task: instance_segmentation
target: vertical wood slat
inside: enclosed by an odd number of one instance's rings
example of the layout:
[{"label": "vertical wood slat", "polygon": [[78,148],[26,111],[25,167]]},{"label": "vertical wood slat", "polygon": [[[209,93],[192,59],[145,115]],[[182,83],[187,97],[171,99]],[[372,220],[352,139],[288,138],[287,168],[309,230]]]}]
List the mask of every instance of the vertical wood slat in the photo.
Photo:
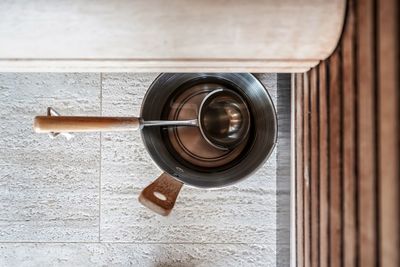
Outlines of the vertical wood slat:
[{"label": "vertical wood slat", "polygon": [[319,66],[319,138],[319,175],[320,179],[319,188],[320,201],[319,205],[320,213],[319,212],[320,219],[319,230],[320,242],[320,246],[319,250],[320,254],[319,259],[319,266],[324,267],[328,267],[328,254],[329,242],[328,235],[329,203],[329,184],[328,161],[328,130],[329,132],[328,123],[328,105],[326,85],[326,63],[322,62]]},{"label": "vertical wood slat", "polygon": [[376,153],[375,146],[376,142],[375,107],[375,96],[374,43],[374,0],[361,0],[357,2],[357,45],[358,49],[357,53],[358,89],[357,87],[358,104],[358,134],[357,138],[358,144],[358,169],[359,181],[357,190],[359,198],[358,200],[359,220],[360,224],[359,231],[359,252],[360,266],[366,267],[371,266],[376,266],[377,260],[377,253],[376,246],[377,242],[376,223],[376,190],[377,186],[376,177]]},{"label": "vertical wood slat", "polygon": [[304,205],[304,263],[306,267],[311,265],[311,246],[310,207],[310,100],[310,91],[308,75],[304,73],[303,77],[304,81],[303,96],[303,135],[303,159],[304,157],[303,166],[303,175]]},{"label": "vertical wood slat", "polygon": [[380,260],[381,266],[390,267],[400,266],[400,231],[399,227],[400,213],[399,209],[400,203],[400,149],[399,145],[400,125],[400,111],[399,56],[399,5],[398,0],[386,0],[384,1],[379,1],[378,26],[378,70],[379,108],[378,112],[379,116],[379,141],[379,160],[379,198],[380,239],[379,244],[381,260]]},{"label": "vertical wood slat", "polygon": [[329,217],[330,223],[330,227],[329,231],[330,235],[330,266],[341,266],[341,255],[342,251],[341,232],[342,223],[341,218],[341,200],[342,195],[341,188],[341,121],[341,95],[340,54],[337,50],[331,57],[329,61],[329,124],[330,128],[329,139],[330,154],[329,158],[330,185],[329,183],[330,197]]},{"label": "vertical wood slat", "polygon": [[[315,68],[304,75],[310,78],[310,87],[305,83],[302,88],[305,94],[310,93],[309,97],[302,95],[297,101],[305,101],[310,98],[311,120],[302,117],[304,125],[303,131],[302,156],[303,171],[299,175],[298,179],[304,182],[303,189],[304,198],[302,203],[303,215],[303,261],[314,266],[317,259],[320,266],[400,266],[400,67],[399,48],[400,28],[400,2],[393,0],[349,0],[346,26],[340,43],[333,55],[318,66],[318,96],[314,92]],[[319,140],[315,141],[315,102],[319,103],[317,127]],[[315,176],[319,178],[318,195],[315,191]],[[316,208],[316,200],[320,219],[315,221]],[[302,116],[308,116],[306,101]],[[310,191],[305,186],[310,178]],[[318,235],[314,233],[316,224],[319,228]],[[307,122],[311,122],[310,133],[307,126]],[[317,154],[318,165],[314,161]],[[314,174],[318,166],[318,175]]]},{"label": "vertical wood slat", "polygon": [[354,22],[354,2],[350,0],[348,4],[347,22],[343,36],[342,43],[343,81],[343,93],[342,97],[343,105],[343,179],[344,186],[343,199],[344,214],[343,223],[343,251],[344,257],[343,261],[345,267],[349,267],[356,266],[356,204],[356,164],[355,159],[356,139],[355,118],[356,114],[355,91],[355,80],[354,43],[355,39]]},{"label": "vertical wood slat", "polygon": [[318,68],[314,68],[309,71],[310,95],[310,130],[311,142],[310,159],[311,159],[310,166],[310,196],[311,208],[310,206],[311,218],[311,266],[319,267],[319,195],[319,164],[318,159],[319,157],[318,152],[319,154],[318,118],[318,77],[317,79],[318,72]]},{"label": "vertical wood slat", "polygon": [[304,266],[304,209],[303,200],[304,196],[303,185],[303,81],[302,74],[295,74],[296,105],[296,134],[295,138],[296,142],[296,209],[296,220],[297,218],[296,227],[296,240],[297,266],[302,267]]}]

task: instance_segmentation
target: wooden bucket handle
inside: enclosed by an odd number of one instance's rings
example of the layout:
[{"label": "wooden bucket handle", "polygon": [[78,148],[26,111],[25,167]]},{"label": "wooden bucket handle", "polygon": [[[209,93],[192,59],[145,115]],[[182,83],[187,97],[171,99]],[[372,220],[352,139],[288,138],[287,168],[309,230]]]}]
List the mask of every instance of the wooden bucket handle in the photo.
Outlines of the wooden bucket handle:
[{"label": "wooden bucket handle", "polygon": [[165,216],[169,215],[172,210],[174,206],[179,193],[183,185],[183,183],[177,180],[166,173],[163,173],[153,182],[144,189],[141,193],[139,197],[139,202],[143,205],[155,212],[161,215]]}]

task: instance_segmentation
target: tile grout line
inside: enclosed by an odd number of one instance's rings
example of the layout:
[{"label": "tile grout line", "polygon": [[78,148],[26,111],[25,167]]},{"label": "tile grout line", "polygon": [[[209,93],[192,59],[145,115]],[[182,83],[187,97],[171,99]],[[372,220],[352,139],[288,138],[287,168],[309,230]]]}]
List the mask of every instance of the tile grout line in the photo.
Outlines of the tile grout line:
[{"label": "tile grout line", "polygon": [[0,245],[9,244],[101,244],[99,245],[106,244],[131,245],[251,245],[269,245],[273,246],[277,244],[274,243],[266,242],[226,242],[228,243],[220,242],[189,242],[191,241],[183,242],[151,242],[129,241],[100,241],[102,242],[94,241],[0,241]]},{"label": "tile grout line", "polygon": [[[101,190],[102,192],[101,188],[102,182],[101,184],[102,174],[102,134],[100,131],[99,138],[99,164],[99,226],[98,233],[99,231],[98,238],[98,242],[101,242]],[[103,100],[102,87],[102,73],[100,72],[100,116],[104,115],[103,114],[103,108],[102,104]]]}]

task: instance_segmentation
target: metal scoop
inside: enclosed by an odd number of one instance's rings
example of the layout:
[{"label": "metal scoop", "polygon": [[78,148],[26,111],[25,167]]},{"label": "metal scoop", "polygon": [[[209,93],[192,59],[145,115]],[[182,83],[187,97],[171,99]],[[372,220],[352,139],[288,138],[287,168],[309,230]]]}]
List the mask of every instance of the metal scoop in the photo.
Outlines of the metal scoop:
[{"label": "metal scoop", "polygon": [[232,149],[238,145],[247,137],[250,127],[250,114],[246,104],[240,95],[231,90],[225,89],[219,89],[213,91],[205,97],[200,106],[198,122],[200,122],[198,125],[203,136],[209,144],[220,149]]},{"label": "metal scoop", "polygon": [[150,126],[193,126],[198,127],[206,141],[213,146],[219,149],[232,149],[243,141],[249,132],[250,124],[250,115],[246,104],[242,98],[238,94],[231,90],[225,89],[218,89],[209,93],[203,100],[200,106],[197,119],[176,121],[158,120],[145,121],[141,118],[133,117],[95,117],[61,116],[36,116],[34,122],[34,131],[40,133],[84,132],[107,131],[118,131],[135,130]]}]

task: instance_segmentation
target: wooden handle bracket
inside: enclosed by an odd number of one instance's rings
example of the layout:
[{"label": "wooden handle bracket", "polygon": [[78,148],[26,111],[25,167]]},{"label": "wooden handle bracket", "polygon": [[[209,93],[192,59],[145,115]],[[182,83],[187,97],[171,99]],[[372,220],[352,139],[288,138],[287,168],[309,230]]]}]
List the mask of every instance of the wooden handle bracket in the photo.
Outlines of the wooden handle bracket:
[{"label": "wooden handle bracket", "polygon": [[141,193],[139,197],[139,202],[143,205],[155,212],[161,215],[165,216],[169,215],[173,208],[175,204],[178,195],[183,185],[183,183],[177,180],[166,173],[163,173],[152,183],[144,189]]},{"label": "wooden handle bracket", "polygon": [[[67,132],[60,132],[62,133],[56,132],[50,132],[48,134],[51,139],[53,139],[60,135],[64,136],[67,140],[69,140],[73,138],[75,136],[71,133]],[[50,107],[48,107],[47,110],[47,116],[60,116],[60,113],[55,110],[54,108]]]}]

